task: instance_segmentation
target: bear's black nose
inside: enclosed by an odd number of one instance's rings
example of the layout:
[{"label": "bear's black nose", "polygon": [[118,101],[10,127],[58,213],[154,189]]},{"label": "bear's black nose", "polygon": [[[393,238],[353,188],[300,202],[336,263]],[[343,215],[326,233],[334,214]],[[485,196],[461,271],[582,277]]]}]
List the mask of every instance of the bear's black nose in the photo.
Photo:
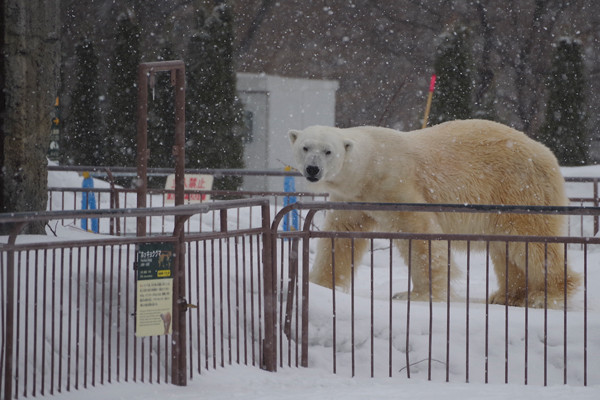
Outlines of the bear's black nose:
[{"label": "bear's black nose", "polygon": [[319,179],[315,177],[320,173],[320,169],[319,167],[310,165],[311,166],[307,166],[306,169],[307,179],[311,181],[315,181]]}]

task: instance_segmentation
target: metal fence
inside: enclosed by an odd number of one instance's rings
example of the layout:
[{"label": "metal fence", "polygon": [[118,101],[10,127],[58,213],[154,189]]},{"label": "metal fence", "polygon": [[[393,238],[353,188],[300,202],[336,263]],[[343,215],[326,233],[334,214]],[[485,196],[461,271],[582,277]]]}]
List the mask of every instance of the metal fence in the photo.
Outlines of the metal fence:
[{"label": "metal fence", "polygon": [[[529,207],[323,203],[293,204],[277,215],[272,226],[277,226],[281,217],[292,209],[309,211],[302,231],[278,234],[283,240],[274,248],[279,266],[280,307],[278,313],[280,330],[278,362],[280,366],[318,366],[352,376],[383,376],[465,382],[496,383],[597,385],[600,381],[597,360],[600,356],[600,341],[595,334],[600,328],[599,297],[594,289],[600,277],[597,255],[600,248],[600,239],[592,236],[568,237],[463,235],[386,232],[326,232],[312,229],[311,218],[319,211],[337,210],[407,212],[557,214],[585,217],[600,215],[598,207]],[[582,285],[575,297],[564,307],[556,309],[547,303],[540,309],[489,304],[488,297],[498,285],[490,261],[490,246],[499,245],[506,248],[506,257],[515,244],[531,248],[538,246],[564,246],[564,262],[570,264],[582,277]],[[458,298],[448,296],[445,302],[394,300],[394,292],[410,290],[411,260],[401,260],[392,243],[414,244],[424,240],[430,246],[443,246],[448,258],[448,288],[459,294]],[[333,290],[309,284],[308,273],[314,259],[315,241],[321,240],[331,241],[332,259],[336,257],[335,241],[343,238],[351,241],[352,279],[349,288]],[[367,240],[367,252],[361,261],[354,253],[361,240]],[[450,258],[457,258],[464,275],[455,279],[456,270],[450,268]]]},{"label": "metal fence", "polygon": [[[49,170],[54,171],[78,173],[86,171],[91,171],[98,176],[108,179],[111,187],[101,188],[59,187],[49,186],[48,191],[48,210],[76,210],[82,208],[82,197],[93,195],[97,209],[135,208],[137,204],[137,189],[120,187],[114,184],[114,177],[135,177],[135,169],[122,167],[110,167],[106,172],[104,168],[92,167],[65,167],[49,166]],[[199,199],[201,204],[228,199],[241,199],[266,198],[270,200],[272,217],[292,199],[317,200],[326,200],[329,194],[300,191],[254,191],[246,190],[242,191],[226,190],[185,190],[185,204],[197,203]],[[289,171],[256,171],[240,170],[203,169],[199,170],[189,170],[185,173],[196,173],[211,174],[216,177],[229,176],[249,176],[269,177],[277,180],[281,180],[280,185],[283,190],[283,178],[287,176],[298,176],[300,173]],[[99,222],[99,232],[114,235],[130,235],[136,232],[136,218],[122,216],[103,220]],[[148,189],[146,199],[147,207],[169,207],[168,197],[173,195],[175,191],[167,189]],[[168,216],[148,217],[146,221],[146,228],[148,232],[159,233],[167,233],[166,229],[170,226]],[[185,231],[189,233],[215,229],[213,226],[206,226],[206,217],[202,214],[191,218],[186,223]],[[153,177],[165,177],[172,170],[161,168],[149,169],[149,175]],[[61,224],[71,226],[81,226],[81,220],[73,218],[61,220]],[[299,215],[300,220],[304,217]]]},{"label": "metal fence", "polygon": [[[0,223],[12,225],[12,233],[0,247],[0,297],[2,304],[0,312],[0,385],[4,399],[51,394],[120,381],[185,384],[194,372],[234,363],[273,369],[273,314],[264,310],[274,309],[270,278],[270,240],[265,240],[270,231],[270,209],[268,200],[256,199],[164,208],[82,211],[58,211],[39,213],[8,214],[0,216]],[[173,286],[173,333],[169,336],[138,337],[135,332],[136,292],[134,264],[138,246],[143,243],[173,242],[177,250]],[[171,233],[123,237],[96,235],[74,227],[52,224],[66,219],[97,218],[102,220],[125,217],[172,218]],[[209,223],[215,230],[187,235],[183,229],[186,220],[199,214],[217,218]],[[24,225],[45,220],[58,229],[47,236],[18,235]],[[237,219],[240,212],[253,218]]]},{"label": "metal fence", "polygon": [[[83,196],[94,193],[98,209],[132,208],[137,206],[137,190],[133,188],[125,188],[114,185],[114,177],[136,177],[135,168],[119,167],[79,167],[49,166],[49,171],[74,172],[79,173],[90,170],[95,176],[104,178],[113,183],[107,188],[83,189],[79,187],[48,187],[48,210],[70,210],[81,209]],[[204,203],[234,198],[254,198],[258,197],[270,199],[272,208],[271,213],[272,218],[284,206],[290,198],[307,201],[327,200],[329,194],[300,191],[291,192],[279,191],[239,191],[217,190],[185,190],[186,199],[200,197]],[[600,178],[586,177],[566,177],[565,182],[572,206],[600,206],[599,187]],[[266,170],[260,171],[216,169],[200,169],[196,170],[187,170],[186,173],[195,173],[210,174],[216,177],[238,176],[267,177],[275,182],[282,180],[278,183],[283,190],[283,177],[299,177],[299,172]],[[569,236],[581,236],[599,232],[600,227],[599,216],[569,215]],[[101,232],[110,234],[125,235],[134,233],[136,229],[136,221],[132,218],[121,217],[103,220],[99,227]],[[167,207],[166,198],[173,194],[175,190],[158,189],[148,189],[146,204],[150,207]],[[161,218],[148,218],[146,224],[147,231],[166,233],[165,228],[169,226],[165,216]],[[186,224],[186,233],[204,230],[202,216],[190,218]],[[164,177],[173,170],[162,168],[152,168],[147,170],[150,177]],[[71,225],[80,224],[77,219],[60,221],[64,224]],[[299,219],[304,220],[303,210],[299,210]],[[578,193],[587,193],[583,197]]]},{"label": "metal fence", "polygon": [[[297,203],[278,212],[271,225],[273,206],[268,199],[242,199],[173,207],[10,214],[0,216],[0,223],[14,225],[13,233],[0,246],[0,346],[0,381],[5,399],[50,394],[121,381],[184,384],[197,373],[231,364],[253,365],[273,371],[282,366],[322,366],[336,373],[453,381],[588,385],[600,383],[600,339],[591,333],[600,330],[600,297],[594,287],[600,276],[597,266],[600,241],[593,233],[565,237],[456,235],[434,235],[422,232],[323,232],[312,222],[328,209],[349,209],[362,211],[561,214],[592,220],[600,214],[598,207],[525,207],[377,204]],[[500,243],[509,248],[511,243],[521,243],[564,246],[565,259],[583,276],[582,287],[566,309],[534,309],[494,305],[485,300],[498,283],[490,271],[489,245]],[[133,268],[138,245],[150,242],[172,242],[179,251],[175,283],[172,336],[135,336],[135,275]],[[410,288],[410,263],[400,259],[392,245],[394,241],[424,242],[445,248],[449,257],[457,257],[465,274],[451,283],[460,297],[441,302],[393,301],[393,293]],[[309,284],[308,275],[317,239],[367,240],[367,256],[353,261],[354,276],[349,290],[332,290]],[[166,225],[144,237],[94,234],[62,221],[98,218],[101,225],[112,219],[141,217]],[[303,224],[299,231],[281,231],[281,220],[294,211],[303,212]],[[47,221],[47,236],[18,235],[24,223]],[[203,230],[187,232],[187,220],[202,216]]]}]

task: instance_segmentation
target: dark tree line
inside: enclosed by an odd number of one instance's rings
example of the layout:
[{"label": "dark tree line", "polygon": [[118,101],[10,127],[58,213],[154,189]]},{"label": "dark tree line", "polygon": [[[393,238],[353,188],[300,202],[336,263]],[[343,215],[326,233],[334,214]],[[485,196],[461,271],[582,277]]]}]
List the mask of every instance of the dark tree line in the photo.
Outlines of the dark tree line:
[{"label": "dark tree line", "polygon": [[[587,0],[510,0],[503,2],[488,0],[461,1],[449,0],[380,2],[373,0],[328,3],[325,10],[322,2],[307,2],[291,0],[273,8],[269,0],[249,0],[237,6],[240,71],[263,72],[300,77],[338,79],[341,84],[337,94],[336,121],[341,127],[378,123],[403,130],[418,129],[425,108],[429,78],[435,69],[441,37],[455,31],[459,27],[466,27],[470,70],[465,72],[470,78],[471,117],[495,119],[537,137],[545,123],[549,91],[546,80],[552,64],[554,45],[560,37],[570,37],[580,41],[585,80],[586,95],[581,109],[589,116],[585,128],[588,138],[600,138],[600,114],[597,109],[600,103],[598,83],[600,56],[598,51],[600,3]],[[443,87],[443,76],[440,80],[436,96]],[[431,112],[443,112],[433,104]]]},{"label": "dark tree line", "polygon": [[[597,50],[600,39],[600,3],[588,0],[510,0],[503,2],[488,0],[461,1],[449,0],[380,2],[373,0],[355,0],[348,2],[247,0],[233,3],[235,20],[233,62],[239,72],[261,72],[297,77],[336,79],[341,83],[337,96],[336,119],[340,127],[380,122],[385,125],[406,130],[418,127],[440,35],[462,25],[468,29],[471,49],[472,109],[474,117],[488,116],[542,139],[550,132],[572,132],[576,139],[570,151],[576,159],[562,162],[582,163],[585,158],[575,145],[586,145],[600,137],[600,79],[600,54]],[[142,60],[155,61],[164,47],[172,48],[174,56],[191,62],[189,45],[192,36],[206,34],[205,22],[222,1],[198,0],[138,0],[81,2],[77,0],[48,1],[0,0],[3,33],[1,43],[5,57],[0,65],[3,89],[1,93],[1,155],[3,168],[0,177],[2,211],[44,210],[46,202],[46,158],[52,106],[58,92],[61,97],[62,132],[69,141],[63,143],[64,149],[84,140],[91,153],[85,160],[77,158],[75,148],[64,161],[71,163],[107,163],[108,125],[112,124],[120,144],[115,160],[135,157],[127,138],[130,132],[112,118],[111,104],[114,93],[107,89],[113,80],[109,64],[116,55],[119,15],[125,14],[140,30],[140,53],[130,52]],[[549,81],[559,37],[572,37],[578,44],[581,63],[571,61],[571,69],[581,67],[584,87],[574,96],[555,93],[554,88],[574,89],[580,87],[579,77],[570,82]],[[152,143],[155,162],[169,162],[168,135]],[[78,69],[91,80],[95,80],[94,63],[98,66],[98,93],[77,80]],[[91,102],[97,102],[96,113],[85,120],[76,115]],[[164,133],[160,105],[153,111],[153,128]],[[580,105],[561,105],[560,100],[579,98]],[[217,120],[204,132],[216,131]],[[91,131],[97,124],[99,134],[92,136]],[[160,83],[156,89],[156,104],[159,96]],[[571,128],[561,127],[569,121]]]},{"label": "dark tree line", "polygon": [[[108,83],[105,87],[106,97],[99,95],[101,84],[98,69],[99,62],[92,40],[84,39],[76,48],[76,80],[70,95],[71,101],[70,118],[66,119],[63,135],[62,160],[67,164],[134,166],[137,148],[136,137],[137,65],[144,60],[140,25],[134,11],[129,10],[119,16],[115,34],[114,52],[108,60]],[[220,3],[212,7],[199,7],[195,9],[197,25],[186,47],[178,52],[175,43],[165,42],[162,50],[155,59],[169,60],[184,58],[186,67],[186,168],[243,168],[243,144],[240,136],[241,106],[237,100],[235,89],[236,82],[233,61],[233,9],[226,3]],[[154,86],[150,89],[148,146],[150,151],[149,167],[173,167],[172,151],[174,132],[174,100],[169,74],[161,73],[155,76]],[[215,182],[218,188],[235,189],[242,182],[238,179],[222,179]],[[106,110],[104,119],[98,117],[100,108]]]},{"label": "dark tree line", "polygon": [[584,72],[581,46],[580,42],[567,38],[562,38],[556,45],[550,73],[546,80],[548,92],[544,124],[540,130],[539,139],[553,150],[561,165],[577,166],[585,164],[589,160],[588,153],[590,142],[587,127],[587,117],[584,106],[586,95],[585,91],[586,83]]},{"label": "dark tree line", "polygon": [[[561,165],[584,165],[589,159],[588,152],[591,145],[586,125],[587,119],[585,108],[585,92],[586,82],[581,45],[579,41],[568,38],[560,38],[555,45],[551,68],[543,79],[546,84],[544,121],[539,131],[534,137],[548,146],[555,154]],[[473,65],[468,30],[461,25],[441,36],[434,63],[434,70],[439,79],[430,117],[430,125],[452,120],[476,118],[496,119],[490,111],[494,109],[475,97],[472,74]]]}]

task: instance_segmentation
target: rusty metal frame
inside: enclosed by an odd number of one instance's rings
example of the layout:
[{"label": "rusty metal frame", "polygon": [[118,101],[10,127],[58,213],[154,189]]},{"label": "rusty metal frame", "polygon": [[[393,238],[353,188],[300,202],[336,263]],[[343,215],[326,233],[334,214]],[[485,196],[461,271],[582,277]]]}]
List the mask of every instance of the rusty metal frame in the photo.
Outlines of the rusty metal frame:
[{"label": "rusty metal frame", "polygon": [[[149,154],[147,139],[148,123],[147,119],[148,107],[148,85],[154,85],[155,81],[154,75],[158,72],[169,71],[171,75],[171,83],[174,87],[175,95],[175,142],[172,153],[175,157],[175,206],[184,204],[185,137],[185,66],[182,60],[171,61],[149,62],[139,64],[137,72],[137,83],[138,87],[137,100],[137,155],[136,159],[137,173],[137,208],[146,208],[147,178],[147,165]],[[138,236],[144,236],[146,227],[143,219],[138,219]]]},{"label": "rusty metal frame", "polygon": [[[185,66],[183,60],[172,61],[150,62],[139,64],[138,68],[137,153],[137,208],[146,208],[147,176],[147,164],[149,156],[147,141],[148,83],[153,86],[155,82],[155,73],[168,70],[171,74],[171,83],[174,87],[175,93],[175,138],[173,152],[175,159],[175,205],[184,205],[185,136]],[[173,287],[174,306],[172,323],[174,350],[172,356],[172,380],[175,385],[184,386],[188,383],[185,371],[186,365],[185,337],[186,327],[186,322],[183,308],[180,304],[184,304],[185,278],[183,236],[184,223],[186,219],[177,216],[174,235],[179,237],[175,258],[175,273]],[[145,218],[139,217],[137,224],[137,236],[146,236],[146,229]]]},{"label": "rusty metal frame", "polygon": [[[296,363],[303,367],[308,367],[309,291],[309,244],[311,239],[322,238],[332,240],[336,238],[359,239],[384,239],[392,241],[396,239],[432,241],[448,241],[448,253],[451,254],[450,245],[451,241],[474,242],[504,242],[521,242],[526,244],[535,243],[554,243],[582,245],[586,252],[589,245],[600,245],[600,238],[590,237],[562,237],[495,235],[410,233],[392,232],[325,232],[311,229],[312,221],[317,212],[327,210],[349,210],[410,212],[495,213],[569,215],[600,216],[600,207],[565,207],[482,205],[422,204],[356,203],[317,202],[309,203],[299,202],[283,208],[273,219],[272,230],[279,240],[302,241],[302,268],[300,273],[297,267],[299,257],[292,244],[289,253],[288,289],[285,314],[280,315],[281,336],[287,338],[289,347],[294,337],[296,342]],[[279,225],[285,215],[294,209],[307,211],[303,228],[297,232],[278,232]],[[587,326],[587,273],[584,272],[584,326]],[[432,305],[430,299],[430,335],[428,376],[431,380],[431,309]],[[332,322],[335,336],[335,290],[332,290],[333,301]],[[333,341],[333,372],[336,373],[335,340],[334,336]],[[587,386],[587,363],[584,359],[583,383]],[[291,320],[296,319],[296,329],[301,331],[293,335],[291,331]],[[273,265],[277,264],[276,246],[273,246]],[[544,385],[547,384],[547,365],[545,360],[544,375]],[[301,298],[296,294],[297,282],[300,282]],[[469,362],[467,353],[466,366],[466,376],[468,381]],[[410,366],[407,353],[407,377],[410,377]],[[450,303],[449,298],[447,302],[448,323],[449,325]],[[449,380],[448,359],[446,365],[446,380]],[[563,309],[566,332],[567,309]],[[525,384],[527,384],[527,361],[525,361]],[[410,294],[407,303],[407,313],[410,314]],[[446,352],[447,359],[450,350],[447,337]],[[354,280],[352,280],[352,299],[354,299]],[[567,384],[565,360],[564,384]],[[285,350],[280,342],[280,354]],[[566,333],[564,349],[566,361]],[[354,377],[354,358],[353,357],[352,373]],[[409,276],[410,282],[410,260],[408,260]],[[509,372],[505,369],[505,382]],[[282,303],[286,295],[281,293]],[[287,362],[291,364],[291,358],[289,354]],[[373,376],[373,363],[371,364],[371,375]],[[407,324],[407,347],[409,329]],[[587,272],[587,261],[583,269]],[[488,364],[486,360],[486,381]],[[507,343],[504,352],[508,352]],[[390,261],[392,248],[390,244]],[[543,311],[547,315],[547,307]],[[587,352],[583,358],[587,359]],[[354,269],[354,259],[352,265]]]},{"label": "rusty metal frame", "polygon": [[[172,241],[183,252],[186,244],[195,241],[222,239],[239,235],[258,235],[262,242],[256,266],[262,273],[259,285],[263,290],[259,298],[265,301],[258,309],[264,320],[258,320],[259,331],[264,332],[263,341],[258,345],[262,352],[259,356],[261,361],[260,367],[272,371],[276,370],[276,340],[277,334],[275,312],[276,292],[273,292],[277,275],[270,264],[271,257],[270,250],[271,236],[270,225],[270,208],[268,199],[244,199],[237,200],[170,207],[99,210],[54,211],[5,214],[0,215],[0,223],[12,225],[12,230],[7,243],[0,244],[0,250],[6,254],[7,265],[1,264],[6,273],[3,284],[5,290],[6,302],[1,306],[6,310],[0,325],[4,338],[2,345],[3,358],[0,365],[3,398],[19,397],[12,383],[18,382],[13,369],[16,358],[14,343],[20,339],[15,334],[14,327],[20,314],[15,315],[16,300],[15,295],[19,291],[15,275],[15,255],[17,251],[56,249],[76,247],[100,247],[118,245],[134,245],[141,241]],[[62,242],[47,242],[18,244],[17,239],[23,227],[29,223],[62,219],[103,218],[107,219],[124,217],[145,218],[152,216],[175,216],[176,225],[172,234],[164,234],[157,236],[114,237]],[[171,366],[171,383],[179,385],[187,383],[188,367],[186,360],[187,349],[185,345],[188,327],[184,324],[179,326],[179,338],[175,337],[175,325],[170,346],[172,359]],[[243,207],[261,207],[262,224],[258,227],[238,229],[227,229],[227,210]],[[198,233],[186,235],[183,229],[185,221],[195,214],[212,212],[219,212],[221,231]],[[178,312],[185,323],[188,305],[184,295],[186,287],[180,283],[180,293],[178,298],[173,292],[173,310]],[[185,257],[181,256],[176,259],[179,274],[185,274]],[[52,384],[56,381],[60,391],[62,379],[51,371]],[[104,370],[100,369],[100,379],[102,384]],[[109,363],[108,375],[110,383],[111,372]],[[101,268],[113,268],[104,264]],[[69,381],[67,376],[67,390],[69,390]],[[127,381],[127,367],[124,374]],[[117,366],[117,379],[120,377]],[[135,357],[133,370],[135,374]],[[51,385],[50,392],[55,389]],[[27,381],[26,373],[23,378]]]}]

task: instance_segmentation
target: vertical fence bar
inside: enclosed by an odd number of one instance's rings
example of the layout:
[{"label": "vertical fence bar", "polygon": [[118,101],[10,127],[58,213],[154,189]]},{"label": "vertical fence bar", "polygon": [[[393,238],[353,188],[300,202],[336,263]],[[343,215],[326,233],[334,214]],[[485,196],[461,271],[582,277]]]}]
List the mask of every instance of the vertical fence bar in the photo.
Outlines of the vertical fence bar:
[{"label": "vertical fence bar", "polygon": [[446,292],[447,300],[446,325],[446,382],[449,382],[449,378],[450,358],[450,319],[451,311],[450,313],[451,299],[451,261],[452,257],[451,250],[451,242],[452,241],[448,240],[447,253],[447,285]]},{"label": "vertical fence bar", "polygon": [[[10,247],[7,251],[6,278],[6,301],[5,322],[4,326],[6,330],[5,338],[4,373],[5,371],[4,382],[4,399],[10,399],[12,395],[14,344],[14,333],[15,313],[14,309],[15,297],[14,289],[15,285],[15,266],[14,249]],[[17,236],[25,225],[25,223],[15,224],[15,226],[8,239],[8,245],[10,246],[15,244]]]},{"label": "vertical fence bar", "polygon": [[230,237],[225,237],[226,259],[226,282],[227,304],[227,334],[228,356],[228,364],[231,365],[232,363],[232,328],[231,319],[232,315],[231,310],[231,267],[230,244]]},{"label": "vertical fence bar", "polygon": [[234,241],[235,267],[235,327],[236,349],[236,363],[240,365],[240,294],[239,279],[240,275],[239,254],[239,237],[235,236]]},{"label": "vertical fence bar", "polygon": [[[27,251],[26,256],[25,284],[25,302],[24,306],[25,310],[24,320],[24,336],[25,340],[24,347],[24,359],[29,359],[29,340],[30,336],[29,327],[29,302],[30,272],[31,268],[30,259],[30,251]],[[25,363],[24,367],[23,376],[23,396],[26,397],[27,396],[28,374],[28,363]]]},{"label": "vertical fence bar", "polygon": [[19,388],[19,383],[20,379],[19,373],[20,373],[18,360],[19,360],[21,340],[20,324],[21,318],[21,276],[22,252],[18,252],[18,260],[15,266],[17,291],[16,296],[17,300],[16,305],[16,311],[15,313],[16,317],[15,328],[14,326],[16,341],[15,346],[16,348],[14,357],[17,362],[15,364],[15,389],[14,389],[16,396],[18,396]]},{"label": "vertical fence bar", "polygon": [[[263,279],[258,278],[258,294],[263,293],[263,296],[258,295],[258,332],[259,364],[261,368],[266,368],[265,353],[265,348],[266,344],[264,335],[267,334],[265,329],[266,323],[263,319],[263,315],[265,311],[264,295],[263,291],[268,289],[264,288],[265,284],[263,266],[264,258],[261,260],[261,254],[264,255],[260,248],[261,240],[265,238],[263,235],[258,235],[256,243],[257,265],[257,276],[263,276]],[[265,318],[269,318],[273,327],[276,325],[276,270],[271,267],[271,273],[267,279],[272,294],[271,298],[272,306],[269,306],[269,316]],[[277,333],[273,330],[269,344],[272,357],[271,361],[276,369],[276,337]],[[271,253],[271,247],[269,247],[269,253]]]},{"label": "vertical fence bar", "polygon": [[32,367],[33,371],[32,378],[32,394],[36,393],[37,373],[37,349],[38,351],[37,343],[38,321],[38,298],[39,290],[38,286],[39,268],[39,257],[40,251],[38,250],[34,253],[36,254],[35,261],[34,287],[35,291],[34,296],[34,307],[35,305],[33,320],[33,332],[34,330],[33,339],[33,363]]},{"label": "vertical fence bar", "polygon": [[[600,180],[598,178],[594,178],[593,181],[593,197],[594,207],[598,207],[600,202],[599,195],[598,185]],[[599,220],[600,216],[596,213],[594,216],[594,237],[598,232],[600,228],[600,224]]]},{"label": "vertical fence bar", "polygon": [[389,310],[389,318],[388,322],[389,326],[388,333],[388,376],[392,378],[392,351],[393,345],[392,341],[393,333],[393,309],[392,305],[393,295],[393,277],[392,273],[393,261],[392,263],[393,255],[393,242],[391,238],[389,241],[389,296],[388,304]]},{"label": "vertical fence bar", "polygon": [[[126,250],[127,254],[127,258],[126,263],[124,270],[125,276],[125,302],[126,300],[125,309],[125,342],[124,346],[125,356],[125,361],[124,365],[125,373],[125,382],[128,382],[129,378],[129,357],[130,353],[129,348],[129,337],[131,316],[130,311],[130,304],[133,303],[133,298],[130,302],[131,293],[130,292],[130,276],[131,274],[129,269],[130,263],[130,259],[129,259],[131,250],[130,245],[127,245]],[[135,337],[134,335],[133,352],[135,355]],[[133,376],[135,380],[135,375],[133,375]],[[135,289],[133,291],[135,294]]]},{"label": "vertical fence bar", "polygon": [[72,324],[73,314],[72,310],[73,298],[73,259],[74,247],[69,247],[69,257],[68,266],[69,270],[68,283],[68,309],[67,342],[68,353],[67,356],[67,377],[66,390],[70,392],[71,384],[71,371],[72,349],[72,336],[73,328]]},{"label": "vertical fence bar", "polygon": [[64,315],[64,276],[65,272],[64,267],[64,248],[60,248],[60,288],[59,293],[60,297],[59,302],[59,333],[58,337],[59,341],[58,362],[58,387],[57,389],[59,393],[62,391],[62,382],[63,360],[63,337]]},{"label": "vertical fence bar", "polygon": [[209,370],[209,344],[210,328],[209,323],[208,292],[209,294],[208,287],[208,258],[207,253],[208,248],[207,241],[203,241],[203,250],[204,272],[204,294],[205,292],[204,301],[204,314],[205,336],[205,369]]},{"label": "vertical fence bar", "polygon": [[508,382],[509,355],[509,307],[508,303],[509,289],[509,243],[510,242],[506,241],[505,246],[505,302],[504,309],[505,313],[504,342],[504,383],[507,384]]},{"label": "vertical fence bar", "polygon": [[[220,333],[219,337],[220,351],[220,366],[223,368],[225,365],[224,325],[223,296],[223,238],[219,238],[219,250],[218,254],[219,264],[218,268],[219,290],[219,323]],[[221,230],[223,227],[221,224]]]},{"label": "vertical fence bar", "polygon": [[375,360],[374,355],[374,241],[372,238],[370,241],[370,365],[370,376],[374,378],[374,364]]},{"label": "vertical fence bar", "polygon": [[50,363],[50,394],[53,395],[54,393],[55,377],[55,341],[56,331],[55,327],[56,323],[56,257],[55,250],[52,250],[51,255],[52,259],[51,296],[51,310],[50,314],[51,322],[51,339],[50,344],[51,348]]},{"label": "vertical fence bar", "polygon": [[427,240],[428,248],[428,278],[429,296],[428,300],[429,306],[428,336],[428,380],[431,381],[432,377],[432,352],[433,330],[433,304],[432,281],[432,240]]},{"label": "vertical fence bar", "polygon": [[547,372],[548,358],[548,296],[547,292],[548,286],[548,243],[544,241],[544,325],[543,330],[544,360],[543,374],[544,380],[544,386],[547,386]]},{"label": "vertical fence bar", "polygon": [[[309,314],[309,284],[308,280],[309,272],[309,247],[310,239],[306,234],[303,238],[302,273],[303,278],[302,281],[302,340],[301,363],[301,367],[308,367],[308,334],[309,320],[308,322]],[[308,229],[307,224],[305,221],[304,228],[305,234]],[[307,215],[306,221],[312,219],[312,215]]]},{"label": "vertical fence bar", "polygon": [[[175,255],[173,286],[173,306],[172,333],[171,382],[178,386],[187,386],[186,359],[186,324],[185,311],[187,311],[187,302],[185,298],[186,279],[185,275],[185,238],[184,230],[185,224],[191,215],[181,216],[175,218],[175,226],[172,237],[176,238],[175,247],[176,254]],[[183,191],[181,189],[181,193],[176,193],[176,205],[179,196],[182,200]]]},{"label": "vertical fence bar", "polygon": [[588,360],[588,301],[587,297],[588,283],[587,277],[588,267],[588,247],[587,243],[584,243],[584,279],[583,277],[584,307],[583,313],[584,315],[584,327],[583,354],[584,386],[587,386],[587,380],[588,376],[587,372]]},{"label": "vertical fence bar", "polygon": [[564,328],[563,337],[563,343],[564,348],[563,359],[564,377],[563,385],[567,384],[567,339],[568,334],[567,329],[567,309],[568,305],[567,292],[567,281],[568,277],[567,270],[568,265],[567,260],[568,260],[567,249],[567,244],[565,243],[563,248],[564,256],[564,271],[563,280],[564,284],[563,291],[564,289],[563,296],[564,305],[563,308],[563,330]]},{"label": "vertical fence bar", "polygon": [[101,303],[99,303],[103,305],[100,315],[101,320],[100,327],[100,372],[100,384],[104,384],[105,360],[108,357],[105,353],[105,348],[107,343],[105,335],[106,333],[105,325],[106,321],[106,318],[104,306],[106,303],[106,285],[107,285],[105,277],[107,276],[107,246],[103,246],[101,256],[102,254],[102,272],[101,295]]},{"label": "vertical fence bar", "polygon": [[351,376],[354,377],[355,375],[355,240],[353,237],[351,240],[351,365],[352,371]]},{"label": "vertical fence bar", "polygon": [[285,302],[286,306],[285,318],[283,315],[283,306],[284,302],[283,298],[284,294],[284,256],[285,250],[284,245],[285,241],[281,241],[280,248],[280,275],[279,280],[280,284],[279,303],[279,320],[283,327],[283,334],[279,336],[279,353],[280,366],[283,367],[284,341],[283,337],[286,336],[288,348],[288,366],[291,366],[291,321],[292,317],[291,315],[293,308],[294,287],[292,283],[296,279],[297,271],[297,267],[294,271],[294,262],[292,261],[291,248],[290,250],[291,245],[288,241],[288,294]]},{"label": "vertical fence bar", "polygon": [[216,303],[215,299],[217,298],[216,285],[216,265],[215,244],[215,240],[211,240],[211,263],[210,261],[211,269],[211,292],[213,301],[212,302],[211,314],[212,318],[212,343],[213,368],[216,369],[218,357],[217,356],[217,334]]},{"label": "vertical fence bar", "polygon": [[469,384],[469,367],[470,339],[470,325],[469,327],[470,313],[469,311],[470,307],[470,293],[471,271],[471,242],[467,240],[466,247],[466,290],[466,303],[465,310],[466,308],[465,323],[465,382]]},{"label": "vertical fence bar", "polygon": [[332,275],[332,286],[331,290],[332,300],[332,363],[333,373],[336,373],[337,362],[336,353],[337,355],[336,340],[336,304],[336,291],[335,289],[336,285],[335,262],[335,240],[331,237],[331,253],[332,267],[331,271]]},{"label": "vertical fence bar", "polygon": [[[201,298],[201,294],[200,277],[202,272],[203,272],[200,266],[200,241],[196,241],[195,246],[196,254],[195,261],[196,267],[196,271],[195,290],[197,294],[196,323],[197,335],[196,339],[197,357],[197,371],[200,375],[202,371],[202,363],[201,356],[202,352],[201,339],[202,325],[201,327],[202,320],[201,316],[202,304],[201,300],[206,302],[206,290],[204,290],[204,299]],[[205,329],[205,337],[208,335]],[[206,268],[206,262],[203,267]]]},{"label": "vertical fence bar", "polygon": [[488,384],[489,372],[489,270],[490,246],[490,242],[486,240],[486,260],[485,273],[486,277],[485,294],[485,334],[484,357],[484,371],[485,377],[484,382]]},{"label": "vertical fence bar", "polygon": [[[189,363],[189,379],[191,380],[193,377],[194,368],[193,345],[192,325],[193,319],[192,321],[193,314],[191,310],[188,310],[188,326],[190,330],[188,334],[189,343],[188,341],[189,351],[188,357]],[[190,297],[190,301],[194,301],[192,298],[192,293],[196,293],[199,291],[192,292],[192,265],[194,265],[192,261],[192,243],[186,244],[187,248],[187,271],[188,277],[187,284],[188,296]],[[198,267],[196,262],[196,278],[198,275]],[[158,382],[160,382],[160,375],[161,374],[157,373]],[[199,304],[199,299],[196,299],[194,303]],[[160,360],[160,353],[158,352],[156,353],[159,355],[158,359]],[[200,336],[199,330],[195,333]],[[161,369],[157,365],[157,370]],[[197,252],[196,254],[196,260],[197,258]],[[196,305],[196,311],[198,308]]]},{"label": "vertical fence bar", "polygon": [[529,315],[528,311],[529,303],[529,242],[525,242],[525,323],[525,330],[524,347],[525,345],[524,354],[524,384],[527,385],[528,383],[528,368],[529,346]]},{"label": "vertical fence bar", "polygon": [[412,239],[408,239],[408,254],[407,267],[408,271],[407,278],[407,311],[406,334],[406,364],[407,378],[410,378],[410,356],[409,352],[410,346],[410,328],[411,306],[411,286],[412,256]]}]

